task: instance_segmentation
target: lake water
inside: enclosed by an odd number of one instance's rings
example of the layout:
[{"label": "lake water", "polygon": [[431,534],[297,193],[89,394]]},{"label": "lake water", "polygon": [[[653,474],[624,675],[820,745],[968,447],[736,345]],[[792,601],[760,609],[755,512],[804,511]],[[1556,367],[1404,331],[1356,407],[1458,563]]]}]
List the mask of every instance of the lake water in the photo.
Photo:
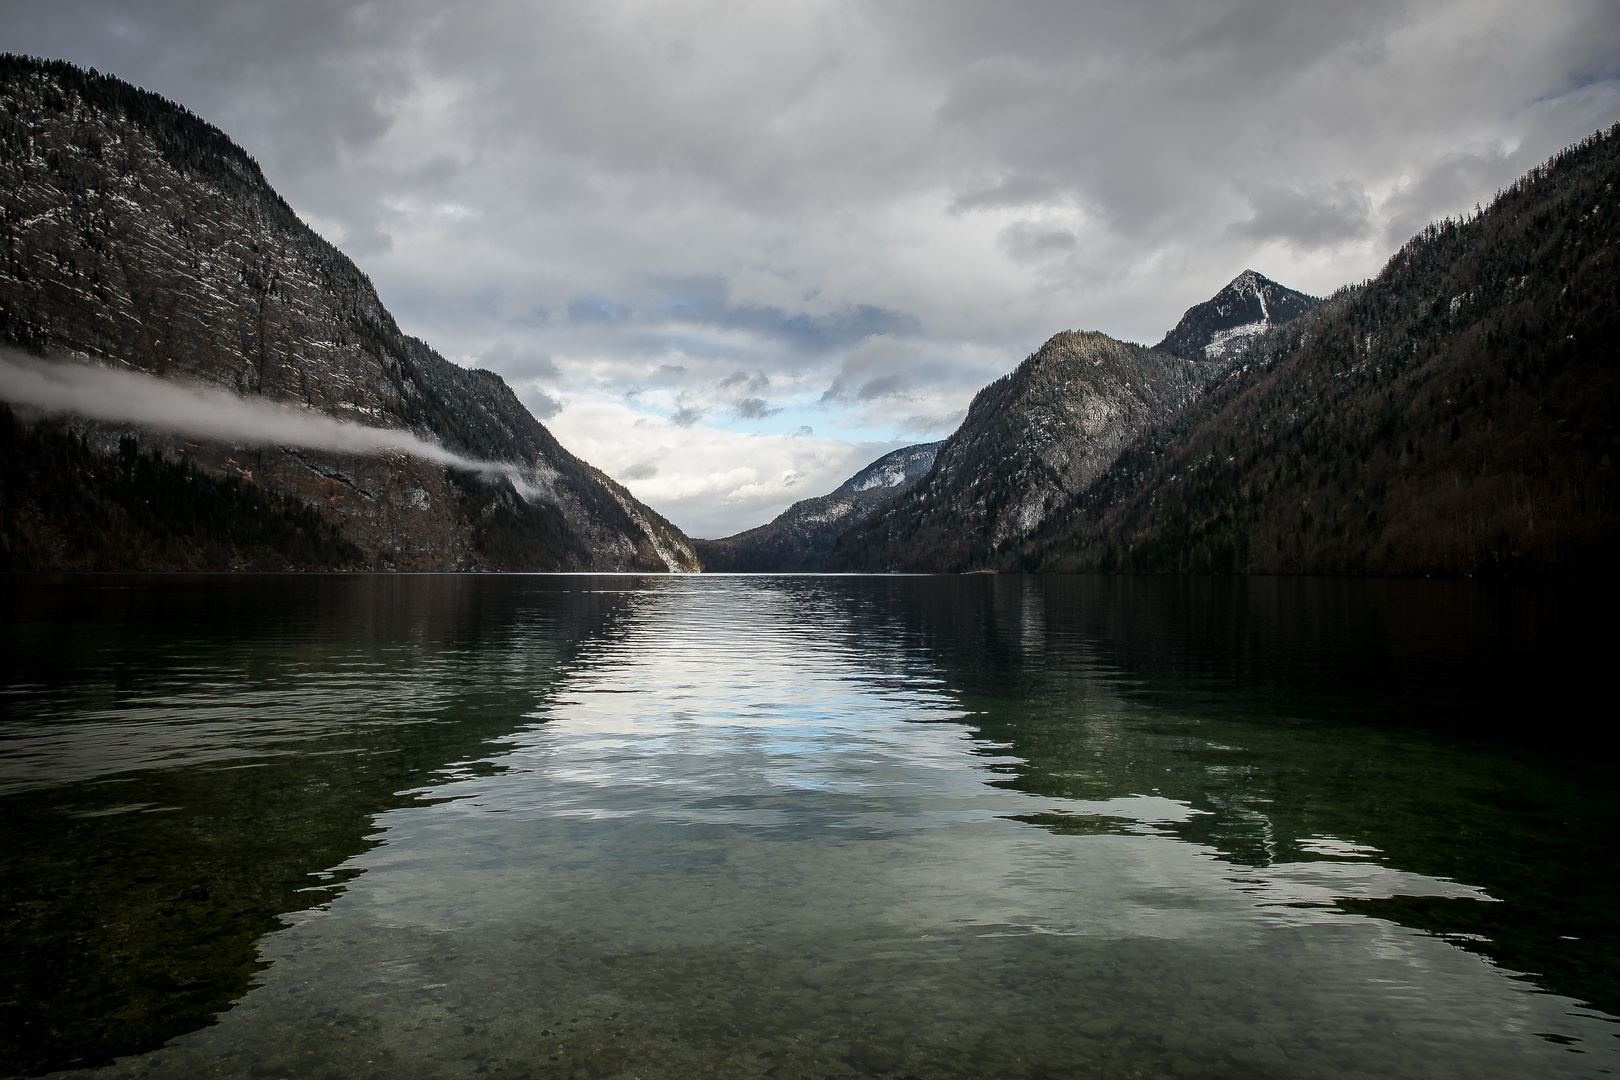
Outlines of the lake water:
[{"label": "lake water", "polygon": [[1605,1075],[1620,1065],[1620,933],[1614,918],[1619,797],[1607,748],[1614,635],[1590,620],[1613,609],[1590,589],[1474,582],[937,577],[361,576],[9,578],[0,583],[0,779],[5,941],[0,957],[0,1074],[126,1077],[1238,1077],[1541,1077]]}]

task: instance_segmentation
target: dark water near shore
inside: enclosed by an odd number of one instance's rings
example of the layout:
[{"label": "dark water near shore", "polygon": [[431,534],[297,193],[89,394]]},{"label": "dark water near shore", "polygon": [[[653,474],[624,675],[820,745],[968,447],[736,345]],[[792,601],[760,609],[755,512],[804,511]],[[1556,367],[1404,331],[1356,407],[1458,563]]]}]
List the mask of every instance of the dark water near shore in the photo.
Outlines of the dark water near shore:
[{"label": "dark water near shore", "polygon": [[1620,1065],[1620,938],[1614,901],[1620,801],[1611,760],[1612,597],[1564,586],[1445,581],[744,577],[96,577],[0,579],[0,1074],[183,1077],[1523,1077],[1604,1075]]}]

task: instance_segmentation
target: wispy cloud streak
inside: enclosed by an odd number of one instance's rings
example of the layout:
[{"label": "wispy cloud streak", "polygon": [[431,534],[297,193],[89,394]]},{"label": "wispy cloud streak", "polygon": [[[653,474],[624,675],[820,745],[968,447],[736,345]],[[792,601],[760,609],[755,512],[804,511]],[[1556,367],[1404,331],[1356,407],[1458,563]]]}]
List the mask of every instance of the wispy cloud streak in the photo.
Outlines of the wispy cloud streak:
[{"label": "wispy cloud streak", "polygon": [[536,489],[513,466],[467,458],[405,430],[348,423],[318,412],[240,396],[220,388],[83,363],[46,361],[11,351],[0,351],[0,400],[54,416],[75,415],[99,422],[118,424],[240,446],[283,446],[364,455],[400,454],[490,476],[505,476],[527,495]]}]

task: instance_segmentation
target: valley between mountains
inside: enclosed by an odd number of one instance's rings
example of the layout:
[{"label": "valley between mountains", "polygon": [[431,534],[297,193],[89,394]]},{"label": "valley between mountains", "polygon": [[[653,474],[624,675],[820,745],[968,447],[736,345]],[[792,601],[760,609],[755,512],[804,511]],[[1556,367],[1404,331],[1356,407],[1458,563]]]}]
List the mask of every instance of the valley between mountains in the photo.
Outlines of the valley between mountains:
[{"label": "valley between mountains", "polygon": [[[1614,474],[1620,394],[1620,281],[1616,274],[1620,125],[1569,148],[1465,219],[1434,224],[1407,242],[1376,277],[1318,300],[1246,270],[1149,348],[1092,332],[1063,331],[979,394],[950,438],[888,453],[828,494],[798,502],[770,523],[725,539],[692,540],[605,474],[566,451],[493,372],[465,370],[401,331],[357,266],[304,225],[227,135],[175,104],[115,79],[58,62],[0,57],[0,346],[0,570],[520,570],[1428,574],[1605,572],[1612,566],[1620,517]],[[41,386],[116,377],[222,393],[265,416],[319,420],[330,436],[273,438],[144,421],[114,392],[69,408]]]}]

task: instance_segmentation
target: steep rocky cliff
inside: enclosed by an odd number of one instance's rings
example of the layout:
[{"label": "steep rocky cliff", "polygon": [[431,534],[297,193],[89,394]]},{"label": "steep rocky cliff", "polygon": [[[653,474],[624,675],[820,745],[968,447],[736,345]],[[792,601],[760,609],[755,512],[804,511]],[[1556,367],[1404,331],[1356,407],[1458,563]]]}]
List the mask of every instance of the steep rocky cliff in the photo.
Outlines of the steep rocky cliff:
[{"label": "steep rocky cliff", "polygon": [[1016,548],[1048,518],[1105,471],[1124,448],[1151,425],[1169,419],[1193,401],[1218,368],[1213,362],[1185,359],[1093,333],[1058,333],[1011,373],[978,392],[961,427],[941,445],[931,470],[910,488],[865,521],[842,534],[826,561],[827,570],[949,572],[991,567],[1005,549]]},{"label": "steep rocky cliff", "polygon": [[909,446],[888,453],[853,475],[830,494],[797,502],[768,524],[724,539],[693,541],[706,572],[815,572],[824,569],[826,555],[846,531],[863,521],[928,472],[942,443]]},{"label": "steep rocky cliff", "polygon": [[[695,570],[698,562],[686,537],[609,478],[564,450],[496,374],[460,368],[400,330],[368,280],[348,258],[305,226],[265,180],[256,164],[221,132],[173,103],[114,79],[61,63],[0,56],[0,341],[35,354],[211,386],[371,427],[406,430],[462,459],[503,464],[504,471],[470,471],[408,454],[348,453],[270,442],[190,437],[179,422],[166,431],[18,410],[23,421],[69,431],[110,474],[120,451],[190,468],[199,476],[255,485],[267,493],[261,509],[313,507],[355,554],[343,564],[404,569],[578,569]],[[34,486],[1,489],[0,563],[8,567],[164,568],[164,557],[129,558],[85,548],[37,497],[51,479],[36,476]],[[179,560],[185,566],[273,568],[330,565],[288,552],[233,553],[228,545],[211,556]]]}]

